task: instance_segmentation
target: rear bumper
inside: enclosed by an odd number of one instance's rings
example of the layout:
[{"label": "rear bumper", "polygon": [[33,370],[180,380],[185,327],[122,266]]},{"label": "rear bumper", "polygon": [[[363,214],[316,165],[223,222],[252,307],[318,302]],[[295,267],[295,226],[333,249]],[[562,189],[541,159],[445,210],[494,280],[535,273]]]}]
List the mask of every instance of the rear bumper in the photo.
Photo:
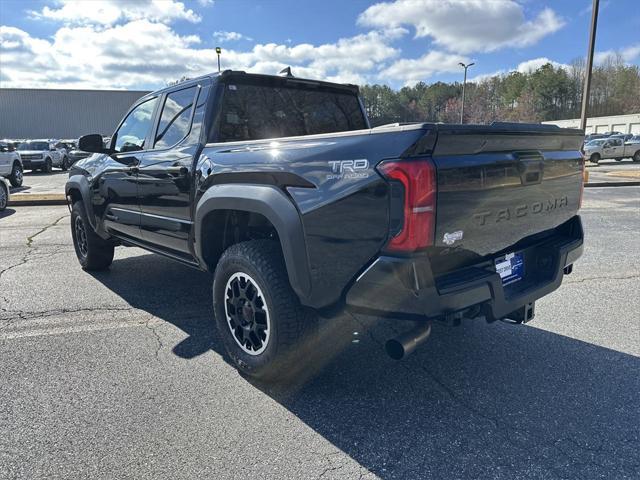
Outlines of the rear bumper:
[{"label": "rear bumper", "polygon": [[[567,222],[542,236],[535,236],[518,243],[508,250],[523,252],[525,260],[524,279],[503,287],[500,276],[496,273],[493,258],[485,259],[471,267],[467,267],[439,276],[434,276],[429,257],[404,258],[381,256],[362,273],[347,293],[346,302],[349,308],[359,312],[395,318],[419,319],[443,317],[464,312],[473,308],[491,320],[501,319],[555,290],[561,285],[565,268],[574,263],[582,254],[584,237],[580,216],[575,216]],[[509,252],[498,252],[496,256]]]}]

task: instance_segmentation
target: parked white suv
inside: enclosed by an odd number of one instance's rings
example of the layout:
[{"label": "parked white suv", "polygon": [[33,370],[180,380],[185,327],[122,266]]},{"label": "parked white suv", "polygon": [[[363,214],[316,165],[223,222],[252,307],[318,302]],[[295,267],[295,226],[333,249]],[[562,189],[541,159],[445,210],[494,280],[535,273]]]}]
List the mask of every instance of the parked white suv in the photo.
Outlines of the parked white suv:
[{"label": "parked white suv", "polygon": [[9,142],[1,141],[0,144],[0,177],[3,177],[7,178],[13,187],[18,187],[22,185],[23,181],[23,165],[19,153],[15,151],[13,144]]},{"label": "parked white suv", "polygon": [[640,162],[640,144],[624,143],[622,138],[601,138],[586,143],[583,148],[585,159],[597,164],[602,159],[610,159],[621,160],[624,158],[632,158],[636,162]]},{"label": "parked white suv", "polygon": [[66,170],[69,166],[69,161],[66,149],[56,148],[56,142],[52,142],[48,140],[30,140],[19,145],[18,149],[25,169],[36,170],[41,170],[48,173],[51,172],[53,167],[57,167]]}]

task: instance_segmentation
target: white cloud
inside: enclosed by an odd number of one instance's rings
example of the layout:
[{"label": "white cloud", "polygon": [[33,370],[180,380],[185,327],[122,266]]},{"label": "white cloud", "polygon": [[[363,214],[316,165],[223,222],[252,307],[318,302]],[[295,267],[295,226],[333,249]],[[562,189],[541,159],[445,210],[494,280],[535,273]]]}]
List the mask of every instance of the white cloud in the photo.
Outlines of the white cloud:
[{"label": "white cloud", "polygon": [[489,73],[482,74],[469,78],[468,82],[479,83],[496,76],[500,76],[507,75],[513,72],[528,73],[532,73],[548,63],[552,65],[556,68],[570,69],[570,65],[569,65],[552,60],[546,57],[538,57],[540,58],[531,59],[520,63],[515,67],[508,70],[506,69],[502,69]]},{"label": "white cloud", "polygon": [[392,2],[377,3],[369,7],[359,16],[358,21],[360,25],[378,28],[396,28],[406,24],[415,28],[417,38],[431,37],[436,44],[449,50],[461,53],[488,52],[507,47],[522,47],[534,44],[542,38],[562,28],[565,23],[552,9],[545,8],[533,19],[527,20],[521,5],[512,0],[396,0]]},{"label": "white cloud", "polygon": [[240,40],[253,41],[253,38],[244,35],[238,32],[228,31],[217,31],[213,33],[214,38],[220,42],[238,41]]},{"label": "white cloud", "polygon": [[[163,86],[166,82],[185,76],[192,77],[216,70],[216,55],[213,48],[203,47],[200,37],[193,35],[179,35],[167,25],[142,19],[120,25],[104,26],[87,25],[62,27],[50,39],[36,38],[15,27],[0,27],[0,62],[12,68],[4,68],[0,83],[2,87],[114,88],[153,88]],[[389,45],[385,33],[369,32],[328,44],[316,45],[308,44],[284,45],[272,43],[255,45],[251,50],[224,49],[222,56],[222,68],[240,69],[248,71],[274,74],[289,65],[296,76],[352,83],[371,81],[379,65],[396,57],[400,52]]]},{"label": "white cloud", "polygon": [[194,23],[201,22],[201,17],[192,10],[187,8],[183,2],[172,0],[94,0],[90,2],[83,0],[58,0],[59,8],[51,8],[45,5],[40,12],[30,11],[32,17],[52,20],[72,24],[112,25],[120,21],[128,21],[144,19],[159,22],[169,22],[177,20],[184,20]]},{"label": "white cloud", "polygon": [[602,51],[594,53],[594,64],[601,64],[610,58],[614,59],[619,55],[623,62],[628,63],[632,63],[640,58],[640,43],[629,46],[617,51],[611,50]]},{"label": "white cloud", "polygon": [[469,63],[469,57],[438,51],[431,51],[419,58],[415,59],[400,59],[379,73],[382,79],[401,81],[404,85],[413,85],[421,81],[424,81],[435,74],[446,72],[462,72],[462,68],[459,65],[460,62]]},{"label": "white cloud", "polygon": [[537,70],[544,65],[548,63],[552,65],[557,68],[569,69],[569,65],[554,61],[546,57],[541,57],[533,59],[519,63],[516,70],[522,73],[529,73]]}]

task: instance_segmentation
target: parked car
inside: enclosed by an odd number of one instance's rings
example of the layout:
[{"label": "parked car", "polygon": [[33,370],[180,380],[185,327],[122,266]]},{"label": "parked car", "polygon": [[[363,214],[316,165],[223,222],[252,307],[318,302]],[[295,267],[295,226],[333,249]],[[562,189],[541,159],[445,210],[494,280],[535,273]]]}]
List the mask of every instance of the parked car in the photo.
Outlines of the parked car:
[{"label": "parked car", "polygon": [[615,134],[617,135],[612,135],[607,138],[610,139],[618,139],[622,140],[623,143],[633,137],[633,134]]},{"label": "parked car", "polygon": [[601,159],[614,159],[619,161],[625,158],[632,158],[634,162],[640,162],[640,144],[624,143],[621,137],[609,137],[607,138],[593,140],[583,146],[583,154],[585,159],[597,164]]},{"label": "parked car", "polygon": [[4,177],[0,177],[0,212],[5,210],[10,200],[10,190],[8,181]]},{"label": "parked car", "polygon": [[549,125],[517,124],[468,125],[423,123],[390,125],[371,129],[356,86],[227,71],[219,75],[205,76],[146,95],[133,105],[116,130],[107,150],[100,134],[83,136],[79,148],[96,154],[73,165],[64,191],[71,205],[71,232],[79,264],[86,270],[103,270],[112,263],[115,245],[139,246],[213,274],[213,308],[221,339],[236,367],[246,374],[270,380],[286,377],[292,368],[298,368],[313,344],[319,311],[329,316],[344,309],[417,321],[415,328],[386,344],[389,355],[399,359],[428,337],[432,320],[455,324],[466,318],[484,317],[489,322],[507,318],[519,324],[533,319],[535,301],[558,288],[583,251],[583,232],[578,212],[583,191],[582,131]]},{"label": "parked car", "polygon": [[34,171],[39,170],[50,173],[53,167],[58,167],[66,171],[70,165],[68,156],[64,148],[58,148],[55,143],[48,140],[30,140],[21,144],[17,149],[22,159],[24,168]]},{"label": "parked car", "polygon": [[640,143],[640,135],[635,135],[633,136],[624,143],[626,144],[635,144]]},{"label": "parked car", "polygon": [[603,134],[605,137],[609,137],[613,135],[621,135],[624,133],[617,131],[608,131],[603,133]]},{"label": "parked car", "polygon": [[588,143],[589,141],[602,138],[606,138],[606,136],[602,134],[590,134],[585,136],[584,143]]},{"label": "parked car", "polygon": [[19,153],[17,152],[13,143],[1,141],[0,144],[0,177],[6,177],[13,187],[20,187],[23,183],[23,164]]},{"label": "parked car", "polygon": [[72,165],[76,162],[89,156],[93,154],[89,152],[85,152],[76,148],[76,149],[71,150],[68,155],[70,165]]}]

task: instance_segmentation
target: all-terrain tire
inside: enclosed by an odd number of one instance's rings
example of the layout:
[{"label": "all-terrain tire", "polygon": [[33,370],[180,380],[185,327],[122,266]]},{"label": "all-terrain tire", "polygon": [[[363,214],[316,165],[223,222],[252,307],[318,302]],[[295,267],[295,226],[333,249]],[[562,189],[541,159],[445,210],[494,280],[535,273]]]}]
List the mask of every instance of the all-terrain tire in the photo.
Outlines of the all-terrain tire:
[{"label": "all-terrain tire", "polygon": [[45,173],[51,173],[53,168],[52,161],[50,158],[46,158],[45,160],[45,164],[42,168],[42,171]]},{"label": "all-terrain tire", "polygon": [[8,198],[9,192],[7,187],[5,183],[1,181],[0,182],[0,212],[5,210],[7,206],[8,202]]},{"label": "all-terrain tire", "polygon": [[84,270],[90,271],[105,270],[112,262],[114,254],[114,245],[110,242],[98,236],[89,222],[83,203],[77,200],[73,205],[71,213],[71,230],[75,252],[81,265]]},{"label": "all-terrain tire", "polygon": [[590,158],[590,162],[597,164],[599,163],[601,157],[600,156],[598,153],[593,153]]},{"label": "all-terrain tire", "polygon": [[23,170],[21,165],[17,161],[13,165],[11,173],[8,179],[12,186],[12,187],[16,188],[22,186],[23,182]]},{"label": "all-terrain tire", "polygon": [[[272,240],[252,240],[231,245],[221,256],[214,273],[213,292],[214,310],[217,328],[222,338],[227,352],[234,365],[244,374],[265,381],[285,381],[301,369],[315,339],[317,328],[317,315],[313,310],[301,305],[289,282],[283,257],[278,243]],[[240,327],[237,319],[249,323],[260,316],[268,322],[268,335],[261,329],[262,338],[252,344],[250,335],[237,330],[249,331],[250,326]],[[258,306],[263,304],[263,308],[246,307],[248,300],[242,301],[242,294],[235,295],[234,290],[242,285],[243,278],[246,288],[245,297],[252,297]],[[241,308],[247,308],[251,311],[242,318]],[[251,282],[255,283],[254,294],[249,294]],[[241,347],[243,337],[247,343]]]}]

